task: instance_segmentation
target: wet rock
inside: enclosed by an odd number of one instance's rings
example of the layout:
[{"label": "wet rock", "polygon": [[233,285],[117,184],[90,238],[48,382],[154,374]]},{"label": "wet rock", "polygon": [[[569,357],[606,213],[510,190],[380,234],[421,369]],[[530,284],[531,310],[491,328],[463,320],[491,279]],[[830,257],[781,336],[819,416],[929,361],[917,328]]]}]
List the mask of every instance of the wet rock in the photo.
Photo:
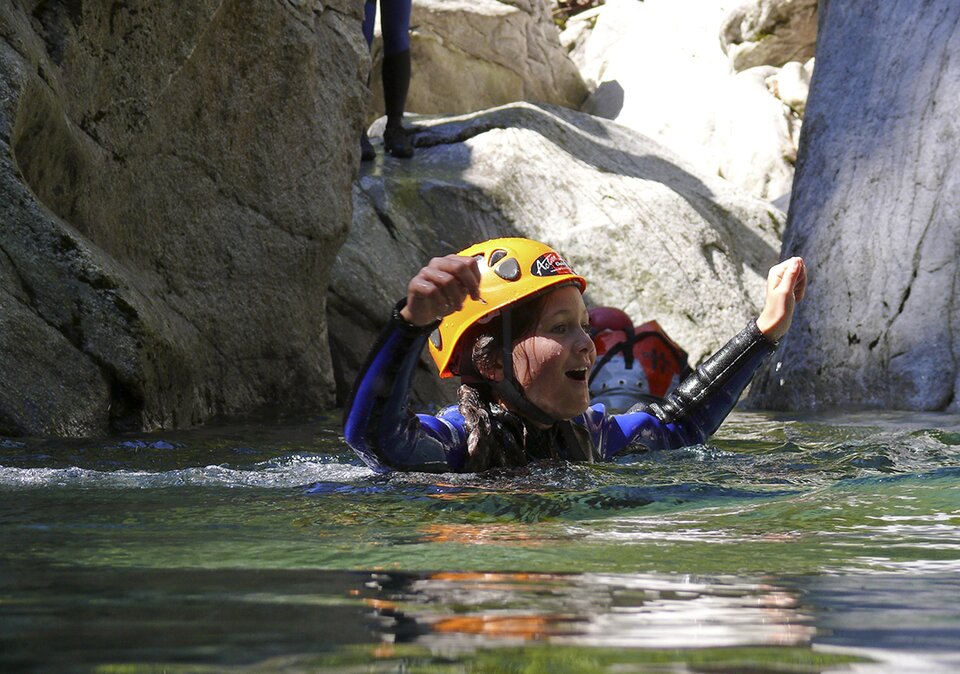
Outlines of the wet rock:
[{"label": "wet rock", "polygon": [[805,128],[783,248],[784,255],[803,254],[810,270],[809,292],[771,367],[756,380],[752,400],[756,405],[795,410],[876,407],[922,410],[957,409],[960,312],[955,299],[960,295],[958,220],[960,216],[960,175],[955,168],[960,148],[960,100],[956,95],[960,72],[956,51],[960,33],[960,5],[950,0],[927,2],[922,13],[908,0],[879,0],[859,3],[821,2],[817,68],[806,107]]},{"label": "wet rock", "polygon": [[290,411],[333,403],[333,380],[326,338],[324,290],[329,268],[349,224],[358,144],[342,140],[359,136],[367,94],[362,84],[369,61],[359,29],[360,9],[350,2],[234,3],[194,0],[182,3],[4,3],[0,9],[0,233],[0,349],[5,391],[0,397],[0,432],[71,435],[191,425],[216,417],[249,414],[277,406]]},{"label": "wet rock", "polygon": [[[407,282],[432,256],[449,254],[479,240],[497,236],[521,235],[549,242],[563,252],[577,271],[588,278],[587,302],[623,307],[637,323],[654,317],[696,360],[717,348],[759,310],[766,271],[775,261],[783,215],[764,202],[753,199],[719,178],[702,175],[667,149],[621,125],[558,107],[515,104],[464,116],[420,120],[415,160],[381,159],[365,168],[358,182],[354,227],[332,275],[330,307],[338,313],[330,322],[335,359],[352,367],[341,375],[344,390],[353,382],[354,364],[362,361],[395,302],[404,296]],[[434,402],[451,401],[450,394],[436,389],[436,375],[418,378],[418,396]]]},{"label": "wet rock", "polygon": [[0,310],[3,316],[3,328],[0,332],[0,351],[3,355],[4,384],[0,389],[0,433],[11,434],[23,429],[47,435],[71,436],[86,435],[108,426],[110,406],[110,385],[92,359],[80,351],[57,329],[49,325],[23,302],[4,290],[0,290]]}]

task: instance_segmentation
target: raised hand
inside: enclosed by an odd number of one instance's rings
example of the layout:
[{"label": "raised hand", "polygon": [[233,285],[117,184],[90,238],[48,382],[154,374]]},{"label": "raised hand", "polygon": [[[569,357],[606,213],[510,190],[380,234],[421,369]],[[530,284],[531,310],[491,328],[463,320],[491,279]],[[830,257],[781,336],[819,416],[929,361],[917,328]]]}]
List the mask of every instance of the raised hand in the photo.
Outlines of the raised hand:
[{"label": "raised hand", "polygon": [[455,255],[448,255],[440,258],[434,258],[410,280],[407,290],[407,303],[400,313],[404,320],[414,325],[425,326],[462,308],[464,302],[468,296],[475,300],[480,300],[480,272],[475,258]]},{"label": "raised hand", "polygon": [[757,326],[769,340],[778,341],[788,330],[791,324],[796,302],[802,301],[806,285],[807,278],[804,261],[799,257],[793,257],[772,267],[768,273],[765,303],[764,307],[757,321]]}]

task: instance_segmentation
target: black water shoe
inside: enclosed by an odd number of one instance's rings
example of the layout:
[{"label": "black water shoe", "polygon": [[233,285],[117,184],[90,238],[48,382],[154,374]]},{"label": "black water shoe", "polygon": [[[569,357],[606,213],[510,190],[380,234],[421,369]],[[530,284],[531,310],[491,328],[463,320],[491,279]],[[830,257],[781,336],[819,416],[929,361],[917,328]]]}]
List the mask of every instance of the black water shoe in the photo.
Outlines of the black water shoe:
[{"label": "black water shoe", "polygon": [[361,156],[361,161],[371,161],[375,159],[376,155],[375,149],[370,141],[365,129],[362,133],[360,140]]},{"label": "black water shoe", "polygon": [[388,120],[383,136],[385,150],[394,157],[401,158],[409,158],[413,156],[414,152],[413,144],[406,129],[399,123],[392,124]]}]

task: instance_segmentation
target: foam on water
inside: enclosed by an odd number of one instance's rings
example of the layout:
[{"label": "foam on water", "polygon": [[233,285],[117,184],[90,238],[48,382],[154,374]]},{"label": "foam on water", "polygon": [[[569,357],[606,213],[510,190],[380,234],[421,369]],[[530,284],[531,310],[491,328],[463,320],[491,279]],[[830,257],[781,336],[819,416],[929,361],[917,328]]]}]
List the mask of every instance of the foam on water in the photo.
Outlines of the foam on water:
[{"label": "foam on water", "polygon": [[107,471],[73,466],[62,468],[23,468],[0,466],[0,487],[29,489],[57,487],[79,488],[151,489],[185,487],[215,487],[292,488],[319,481],[338,482],[355,482],[375,475],[369,468],[331,461],[327,456],[293,455],[261,462],[240,468],[227,465],[196,466],[164,471],[126,470]]}]

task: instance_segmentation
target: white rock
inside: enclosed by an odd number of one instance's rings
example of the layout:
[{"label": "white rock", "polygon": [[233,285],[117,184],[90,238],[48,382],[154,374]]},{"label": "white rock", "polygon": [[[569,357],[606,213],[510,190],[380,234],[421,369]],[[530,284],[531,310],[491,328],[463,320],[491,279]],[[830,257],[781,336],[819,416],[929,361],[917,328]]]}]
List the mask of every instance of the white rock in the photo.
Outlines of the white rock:
[{"label": "white rock", "polygon": [[[611,0],[600,9],[595,27],[573,57],[592,92],[581,109],[595,115],[613,119],[659,141],[694,165],[701,173],[721,175],[761,199],[775,199],[790,190],[799,132],[799,116],[790,110],[802,109],[802,78],[784,77],[783,87],[789,93],[788,109],[752,74],[737,78],[719,44],[718,33],[735,3],[712,0],[688,0],[682,3],[671,0]],[[766,69],[766,77],[774,76],[776,69]]]},{"label": "white rock", "polygon": [[572,16],[567,20],[565,28],[560,34],[560,42],[562,47],[571,53],[571,57],[579,69],[580,65],[577,58],[584,44],[594,28],[598,17],[604,5],[600,5]]},{"label": "white rock", "polygon": [[593,92],[581,109],[587,112],[615,120],[654,138],[696,165],[702,172],[716,173],[718,161],[710,145],[713,123],[709,109],[719,94],[720,85],[729,73],[729,65],[716,40],[718,27],[733,3],[712,0],[678,3],[674,0],[611,0],[603,8],[584,50],[582,75]]},{"label": "white rock", "polygon": [[814,59],[810,58],[805,65],[795,61],[788,62],[777,72],[767,79],[767,85],[773,95],[780,99],[800,116],[804,113],[814,63]]},{"label": "white rock", "polygon": [[789,191],[792,184],[800,126],[800,118],[768,89],[767,81],[776,76],[778,70],[770,66],[763,66],[744,71],[724,80],[724,89],[715,106],[716,119],[713,140],[719,160],[719,174],[759,197],[772,200]]}]

